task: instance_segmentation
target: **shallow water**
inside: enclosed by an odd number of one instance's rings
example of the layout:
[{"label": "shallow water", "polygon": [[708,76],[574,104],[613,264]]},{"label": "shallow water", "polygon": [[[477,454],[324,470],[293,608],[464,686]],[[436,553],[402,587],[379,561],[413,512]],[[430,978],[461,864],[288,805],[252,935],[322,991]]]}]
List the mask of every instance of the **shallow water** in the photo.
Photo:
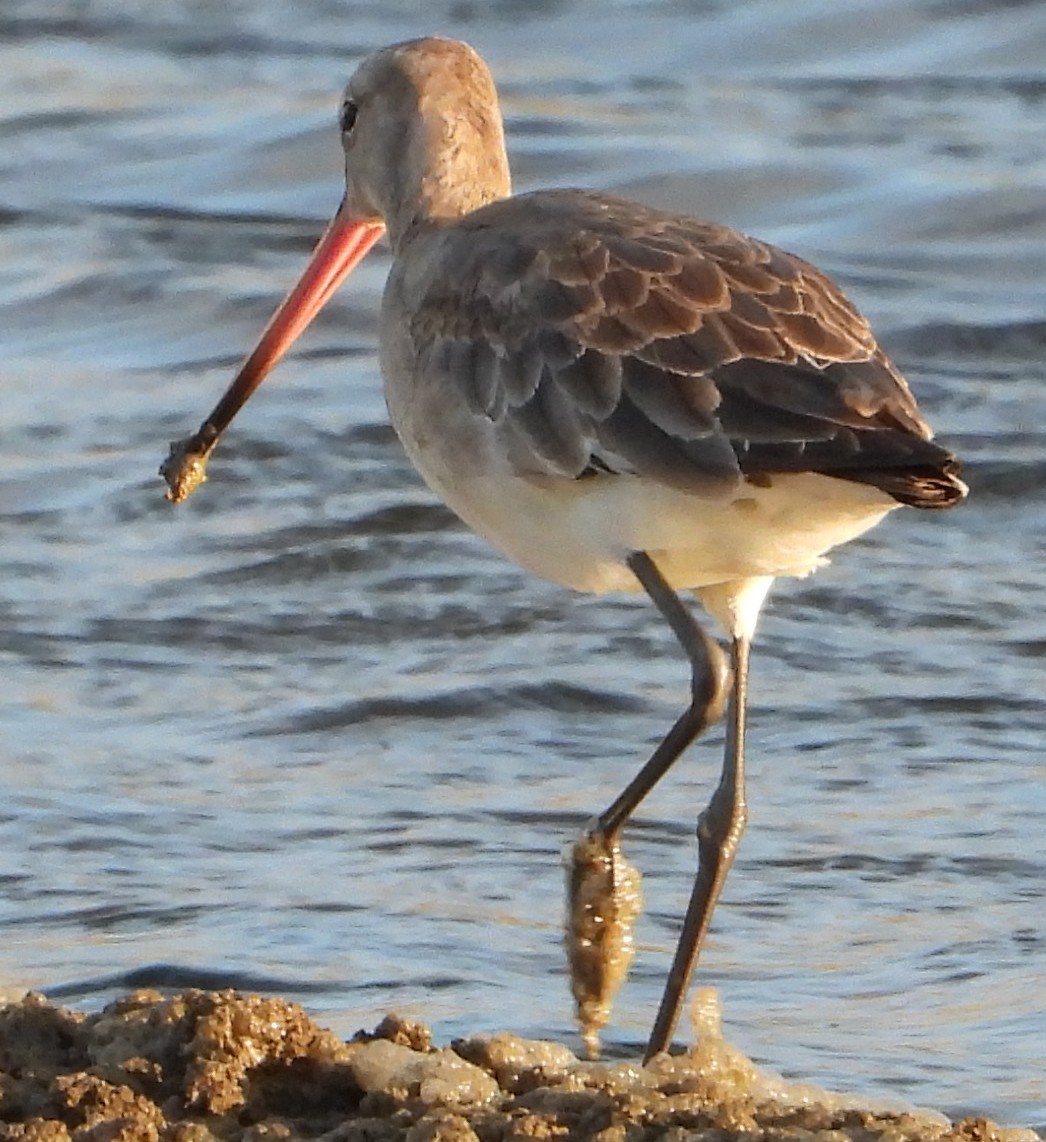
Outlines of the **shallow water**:
[{"label": "shallow water", "polygon": [[[375,255],[236,423],[195,500],[173,510],[154,474],[169,440],[195,428],[299,268],[340,192],[333,108],[359,54],[382,43],[435,30],[469,39],[488,57],[501,84],[518,187],[593,185],[728,221],[817,261],[847,285],[915,386],[928,417],[965,460],[972,500],[945,516],[898,513],[811,580],[779,584],[762,624],[753,667],[750,826],[700,971],[723,992],[728,1036],[767,1066],[812,1081],[1035,1125],[1046,1124],[1045,618],[1046,9],[1036,4],[894,0],[600,5],[598,50],[592,43],[593,7],[577,2],[427,5],[333,3],[170,3],[9,0],[0,13],[0,631],[3,803],[0,807],[0,988],[32,986],[91,1005],[134,982],[233,984],[289,994],[345,1035],[391,1008],[432,1021],[439,1037],[506,1027],[523,1035],[574,1038],[560,944],[563,847],[625,782],[686,700],[685,670],[651,607],[635,600],[581,598],[526,577],[465,532],[419,484],[386,425],[375,360],[375,312],[387,261]],[[611,1054],[635,1053],[648,1030],[696,859],[692,825],[717,773],[719,737],[695,750],[644,809],[625,846],[647,881],[639,956],[606,1039]]]}]

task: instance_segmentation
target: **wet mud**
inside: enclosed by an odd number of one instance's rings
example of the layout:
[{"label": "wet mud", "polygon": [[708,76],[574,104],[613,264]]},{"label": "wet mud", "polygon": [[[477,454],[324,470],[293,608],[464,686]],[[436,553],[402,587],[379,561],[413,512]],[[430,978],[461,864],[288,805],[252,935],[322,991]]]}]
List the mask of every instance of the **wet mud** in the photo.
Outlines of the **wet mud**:
[{"label": "wet mud", "polygon": [[641,873],[624,858],[617,842],[596,829],[584,834],[572,847],[567,864],[567,919],[565,941],[570,969],[571,984],[583,1041],[590,1059],[598,1058],[600,1049],[599,1033],[609,1020],[614,998],[626,977],[634,955],[634,927],[643,907]]},{"label": "wet mud", "polygon": [[535,1140],[614,1142],[773,1140],[804,1142],[1017,1142],[1036,1137],[1030,1131],[1004,1130],[981,1118],[952,1123],[935,1112],[876,1108],[846,1097],[787,1082],[762,1070],[722,1039],[715,992],[699,992],[694,1017],[695,1045],[685,1055],[656,1057],[650,1064],[582,1062],[562,1044],[521,1040],[507,1032],[434,1046],[428,1027],[389,1016],[372,1032],[360,1032],[348,1043],[314,1023],[298,1004],[234,992],[189,991],[171,996],[140,990],[91,1015],[66,1010],[33,993],[0,1009],[0,1139],[69,1142],[255,1142],[306,1139],[328,1142],[527,1142]]}]

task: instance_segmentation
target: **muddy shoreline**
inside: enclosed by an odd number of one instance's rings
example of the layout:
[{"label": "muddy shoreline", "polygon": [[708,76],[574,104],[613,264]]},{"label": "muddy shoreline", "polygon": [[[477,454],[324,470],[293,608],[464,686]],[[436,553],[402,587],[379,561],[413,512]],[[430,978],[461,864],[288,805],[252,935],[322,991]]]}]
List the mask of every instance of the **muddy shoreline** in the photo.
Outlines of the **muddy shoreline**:
[{"label": "muddy shoreline", "polygon": [[168,997],[154,991],[136,991],[92,1015],[71,1011],[32,993],[0,1008],[0,1138],[43,1142],[257,1142],[307,1139],[325,1142],[523,1142],[536,1138],[569,1142],[676,1142],[696,1138],[717,1142],[745,1139],[833,1142],[1029,1142],[1037,1135],[973,1118],[954,1123],[931,1111],[887,1110],[783,1080],[760,1069],[722,1039],[716,995],[707,993],[695,1009],[695,1046],[683,1056],[659,1056],[649,1064],[581,1062],[562,1044],[522,1040],[506,1032],[434,1046],[428,1027],[389,1016],[371,1033],[361,1032],[347,1042],[313,1022],[301,1007],[282,999],[237,993],[189,990]]}]

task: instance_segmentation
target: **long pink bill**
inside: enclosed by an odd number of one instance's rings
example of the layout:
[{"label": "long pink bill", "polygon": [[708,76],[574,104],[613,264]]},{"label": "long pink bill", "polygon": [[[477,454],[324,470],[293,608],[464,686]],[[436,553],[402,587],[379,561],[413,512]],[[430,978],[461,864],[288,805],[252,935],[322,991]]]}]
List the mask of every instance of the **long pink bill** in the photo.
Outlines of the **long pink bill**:
[{"label": "long pink bill", "polygon": [[211,413],[194,436],[173,443],[160,472],[168,484],[167,499],[177,503],[185,500],[205,479],[206,462],[219,437],[255,390],[323,307],[337,288],[383,234],[385,227],[380,221],[353,219],[343,205],[319,241],[301,277],[274,313],[256,345]]}]

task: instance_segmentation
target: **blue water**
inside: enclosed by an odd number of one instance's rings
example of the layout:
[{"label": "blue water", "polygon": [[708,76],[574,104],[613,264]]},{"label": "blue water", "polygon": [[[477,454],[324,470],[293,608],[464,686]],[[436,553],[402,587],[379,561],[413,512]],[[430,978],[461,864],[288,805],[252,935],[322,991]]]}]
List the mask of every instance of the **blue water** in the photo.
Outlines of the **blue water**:
[{"label": "blue water", "polygon": [[[1041,4],[914,0],[434,4],[258,1],[251,3],[8,0],[0,11],[0,753],[0,991],[36,987],[90,1007],[135,983],[233,985],[290,995],[344,1035],[394,1009],[433,1022],[438,1037],[503,1028],[575,1044],[560,944],[563,848],[624,783],[686,701],[686,671],[652,607],[637,600],[582,598],[528,578],[464,531],[418,482],[386,425],[375,359],[376,313],[387,257],[375,254],[239,419],[212,465],[210,484],[182,509],[165,504],[155,470],[170,440],[195,428],[299,269],[341,191],[334,115],[342,83],[365,51],[432,30],[469,39],[488,57],[502,88],[517,186],[589,185],[727,221],[815,260],[847,286],[913,384],[938,433],[962,455],[973,491],[968,505],[937,517],[899,512],[808,581],[779,583],[762,623],[753,666],[749,829],[699,974],[722,991],[728,1037],[770,1067],[813,1082],[1031,1125],[1046,1123],[1046,618],[1046,9]],[[635,1053],[648,1031],[696,859],[692,826],[717,774],[720,734],[682,762],[626,837],[628,855],[647,877],[639,956],[606,1040],[612,1054]]]}]

